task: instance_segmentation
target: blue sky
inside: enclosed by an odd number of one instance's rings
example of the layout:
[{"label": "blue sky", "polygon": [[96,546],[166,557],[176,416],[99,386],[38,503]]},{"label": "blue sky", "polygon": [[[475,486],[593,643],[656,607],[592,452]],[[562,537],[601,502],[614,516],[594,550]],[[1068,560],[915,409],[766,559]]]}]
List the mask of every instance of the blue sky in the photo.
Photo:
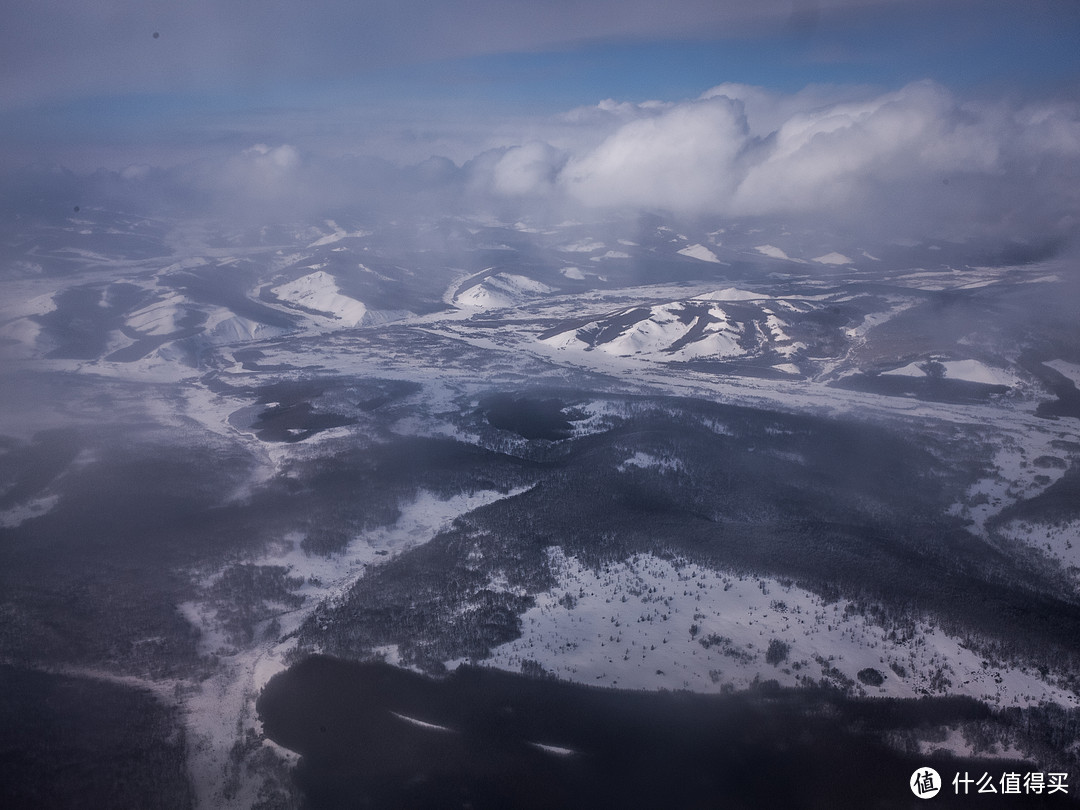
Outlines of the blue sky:
[{"label": "blue sky", "polygon": [[[138,160],[176,148],[179,159],[233,139],[277,140],[300,137],[304,119],[325,121],[325,132],[347,131],[351,120],[382,115],[390,122],[458,126],[466,113],[484,128],[494,119],[546,115],[609,98],[632,101],[692,98],[721,82],[738,82],[791,93],[809,84],[873,85],[887,91],[927,77],[967,94],[1070,95],[1080,86],[1080,4],[1072,0],[1033,0],[1023,3],[992,0],[877,0],[770,0],[753,4],[680,0],[664,5],[626,1],[522,3],[468,0],[373,2],[198,0],[184,5],[126,0],[87,4],[64,0],[12,0],[0,16],[0,117],[7,163],[32,159],[87,164],[113,150],[112,163],[122,162],[125,148]],[[321,138],[321,148],[348,151],[345,138]]]},{"label": "blue sky", "polygon": [[893,88],[928,77],[959,90],[989,92],[1002,88],[1029,94],[1072,93],[1080,82],[1080,3],[1039,14],[1039,6],[987,4],[981,11],[971,3],[942,3],[932,10],[907,4],[852,13],[819,14],[814,25],[801,28],[781,22],[739,36],[653,40],[601,40],[568,44],[564,49],[531,53],[494,54],[400,71],[420,88],[432,83],[458,81],[458,90],[473,95],[554,106],[572,106],[610,97],[630,100],[686,98],[722,82],[747,83],[792,93],[811,83],[872,84]]}]

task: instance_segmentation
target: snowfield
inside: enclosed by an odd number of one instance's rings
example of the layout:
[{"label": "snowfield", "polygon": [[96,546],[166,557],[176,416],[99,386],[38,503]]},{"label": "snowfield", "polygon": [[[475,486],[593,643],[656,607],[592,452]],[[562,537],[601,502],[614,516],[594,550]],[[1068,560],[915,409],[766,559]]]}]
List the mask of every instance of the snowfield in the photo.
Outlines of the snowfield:
[{"label": "snowfield", "polygon": [[[850,610],[845,599],[829,604],[816,594],[769,577],[741,576],[644,554],[593,571],[555,547],[549,554],[558,585],[536,597],[536,605],[522,616],[522,637],[496,648],[485,664],[515,671],[526,661],[535,661],[560,678],[581,683],[635,689],[689,689],[704,693],[746,688],[758,681],[775,680],[785,687],[825,681],[869,695],[915,697],[926,694],[968,695],[997,706],[1026,706],[1048,699],[1064,706],[1080,706],[1079,697],[1044,680],[1035,669],[1013,668],[985,660],[926,620],[902,628],[885,628]],[[880,687],[861,684],[858,673],[872,668],[885,677]]]}]

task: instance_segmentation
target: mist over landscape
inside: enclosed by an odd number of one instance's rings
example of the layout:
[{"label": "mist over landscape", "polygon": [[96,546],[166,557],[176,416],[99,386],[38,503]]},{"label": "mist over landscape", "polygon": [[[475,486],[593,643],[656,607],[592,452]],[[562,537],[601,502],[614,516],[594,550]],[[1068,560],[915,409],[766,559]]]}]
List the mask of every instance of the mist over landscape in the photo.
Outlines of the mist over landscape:
[{"label": "mist over landscape", "polygon": [[286,2],[260,9],[225,0],[175,6],[48,0],[0,10],[0,738],[0,805],[13,808],[920,807],[932,782],[941,806],[1073,807],[1080,795],[1080,10],[1071,2],[872,0],[555,4]]}]

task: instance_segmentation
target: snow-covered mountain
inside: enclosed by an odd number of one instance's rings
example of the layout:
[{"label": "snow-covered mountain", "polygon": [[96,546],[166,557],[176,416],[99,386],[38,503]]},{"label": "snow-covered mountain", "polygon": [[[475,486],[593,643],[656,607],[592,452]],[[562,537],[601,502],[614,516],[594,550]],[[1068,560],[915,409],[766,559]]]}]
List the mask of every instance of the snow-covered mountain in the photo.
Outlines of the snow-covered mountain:
[{"label": "snow-covered mountain", "polygon": [[573,327],[558,326],[540,335],[541,342],[558,349],[597,350],[621,357],[636,356],[663,361],[680,361],[698,359],[726,359],[770,352],[787,359],[806,346],[786,332],[788,325],[777,313],[786,309],[798,312],[794,305],[738,290],[726,290],[688,300],[622,309]]}]

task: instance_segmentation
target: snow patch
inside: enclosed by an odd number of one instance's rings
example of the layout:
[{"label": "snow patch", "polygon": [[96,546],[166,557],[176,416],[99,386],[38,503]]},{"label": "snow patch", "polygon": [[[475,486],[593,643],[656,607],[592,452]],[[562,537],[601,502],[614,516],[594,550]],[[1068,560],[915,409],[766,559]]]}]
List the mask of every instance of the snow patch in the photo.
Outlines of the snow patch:
[{"label": "snow patch", "polygon": [[1080,365],[1059,359],[1054,359],[1043,364],[1060,373],[1072,381],[1077,388],[1080,388]]},{"label": "snow patch", "polygon": [[557,746],[532,742],[527,743],[538,749],[551,754],[562,757],[574,755],[578,753],[573,749]]},{"label": "snow patch", "polygon": [[327,226],[331,228],[331,233],[323,236],[310,243],[307,247],[310,248],[323,246],[337,242],[345,238],[356,238],[370,235],[371,232],[360,230],[350,233],[339,227],[336,222],[332,220],[326,220]]},{"label": "snow patch", "polygon": [[693,244],[677,251],[678,255],[682,255],[702,261],[717,263],[722,263],[712,250],[700,244]]},{"label": "snow patch", "polygon": [[1080,520],[1053,522],[1015,520],[1000,529],[1002,534],[1038,550],[1059,561],[1066,570],[1073,574],[1076,582],[1080,585]]},{"label": "snow patch", "polygon": [[[945,378],[971,382],[1012,387],[1018,385],[1020,381],[1016,375],[1007,370],[989,366],[979,361],[973,360],[947,361],[942,362]],[[928,376],[924,368],[926,361],[918,361],[899,368],[881,373],[891,376],[923,377]]]},{"label": "snow patch", "polygon": [[879,312],[867,314],[858,326],[846,329],[845,333],[848,338],[863,338],[872,328],[889,320],[898,314],[914,306],[916,302],[910,299],[903,299],[899,301],[893,301],[889,309]]},{"label": "snow patch", "polygon": [[618,466],[617,470],[624,473],[629,467],[634,467],[642,469],[658,469],[664,471],[677,471],[682,469],[682,463],[677,459],[666,459],[641,451],[637,451],[634,455],[627,459]]},{"label": "snow patch", "polygon": [[812,259],[812,261],[823,264],[834,265],[843,265],[852,264],[852,260],[843,254],[836,252],[831,252],[822,256]]},{"label": "snow patch", "polygon": [[725,289],[706,293],[696,296],[696,300],[733,301],[742,301],[768,299],[773,297],[769,295],[736,288],[727,288]]},{"label": "snow patch", "polygon": [[391,711],[390,714],[414,726],[428,730],[449,733],[457,733],[452,729],[444,726],[424,721],[396,712]]},{"label": "snow patch", "polygon": [[[42,328],[40,324],[28,318],[20,318],[0,326],[0,338],[24,347],[24,350],[32,350],[41,334]],[[10,349],[5,349],[5,353],[10,353]]]},{"label": "snow patch", "polygon": [[1018,500],[1030,498],[1044,491],[1064,474],[1067,462],[1047,467],[1032,463],[1041,456],[1058,457],[1061,451],[1054,448],[1051,436],[1044,434],[1029,434],[1022,439],[1008,433],[997,439],[989,477],[980,479],[969,487],[962,501],[950,507],[949,513],[972,522],[975,532],[988,539],[986,525],[990,519]]},{"label": "snow patch", "polygon": [[602,242],[589,239],[584,239],[573,243],[559,247],[558,249],[565,252],[582,252],[580,253],[594,252],[598,250],[602,250],[607,246]]},{"label": "snow patch", "polygon": [[49,495],[31,500],[0,512],[0,528],[16,528],[28,520],[42,516],[52,510],[59,501],[59,495]]},{"label": "snow patch", "polygon": [[802,260],[794,259],[786,254],[786,252],[780,248],[772,245],[767,244],[754,247],[754,249],[763,255],[773,258],[797,262],[802,262]]},{"label": "snow patch", "polygon": [[681,360],[713,358],[725,358],[739,356],[746,353],[738,343],[738,334],[735,329],[726,323],[712,323],[706,326],[706,332],[712,332],[701,339],[689,343],[674,351],[668,352],[669,358]]},{"label": "snow patch", "polygon": [[973,382],[1014,387],[1020,382],[1018,377],[1008,370],[989,366],[979,361],[972,360],[947,361],[943,363],[946,371],[946,378],[963,380]]},{"label": "snow patch", "polygon": [[211,313],[206,322],[203,337],[206,342],[212,345],[227,345],[272,337],[283,334],[286,330],[276,327],[269,326],[234,314],[229,310],[222,308],[217,308]]},{"label": "snow patch", "polygon": [[150,304],[130,314],[126,320],[127,325],[132,329],[146,335],[159,336],[176,333],[182,329],[179,322],[187,313],[184,297],[177,293],[173,293],[160,300]]}]

